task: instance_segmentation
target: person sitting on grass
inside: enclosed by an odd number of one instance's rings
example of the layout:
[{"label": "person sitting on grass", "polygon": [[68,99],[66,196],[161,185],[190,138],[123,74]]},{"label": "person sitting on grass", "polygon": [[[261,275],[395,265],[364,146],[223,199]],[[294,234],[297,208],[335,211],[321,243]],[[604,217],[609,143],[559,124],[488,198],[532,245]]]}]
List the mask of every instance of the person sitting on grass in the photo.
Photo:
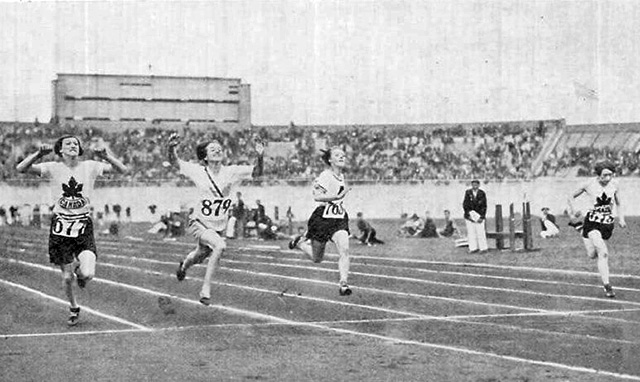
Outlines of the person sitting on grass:
[{"label": "person sitting on grass", "polygon": [[399,229],[398,234],[401,237],[412,237],[417,235],[422,229],[423,225],[423,221],[418,215],[414,213]]},{"label": "person sitting on grass", "polygon": [[360,236],[355,236],[363,245],[367,245],[369,246],[379,244],[384,244],[384,241],[380,240],[376,237],[377,232],[371,225],[371,224],[364,219],[362,212],[357,212],[357,227],[360,232]]},{"label": "person sitting on grass", "polygon": [[437,238],[439,237],[435,223],[433,219],[430,214],[430,211],[426,211],[425,216],[424,223],[421,230],[418,232],[417,237],[424,238]]},{"label": "person sitting on grass", "polygon": [[449,210],[444,210],[444,227],[440,230],[438,232],[441,237],[459,237],[460,233],[455,221],[451,219],[451,215]]},{"label": "person sitting on grass", "polygon": [[541,224],[541,230],[540,235],[542,238],[546,238],[557,237],[559,233],[559,228],[556,222],[556,217],[548,211],[551,210],[547,207],[543,207],[541,211],[543,215],[540,220]]}]

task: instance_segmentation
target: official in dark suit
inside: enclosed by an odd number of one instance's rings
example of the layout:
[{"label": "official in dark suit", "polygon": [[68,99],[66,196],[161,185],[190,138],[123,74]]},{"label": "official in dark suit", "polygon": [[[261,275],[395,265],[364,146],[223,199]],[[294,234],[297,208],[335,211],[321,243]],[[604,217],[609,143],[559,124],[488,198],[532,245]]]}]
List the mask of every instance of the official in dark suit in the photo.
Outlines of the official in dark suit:
[{"label": "official in dark suit", "polygon": [[469,248],[470,253],[474,253],[480,251],[485,253],[488,249],[485,227],[487,204],[487,200],[485,192],[479,188],[480,184],[479,180],[474,179],[471,183],[472,188],[466,190],[463,202],[464,215],[467,232]]}]

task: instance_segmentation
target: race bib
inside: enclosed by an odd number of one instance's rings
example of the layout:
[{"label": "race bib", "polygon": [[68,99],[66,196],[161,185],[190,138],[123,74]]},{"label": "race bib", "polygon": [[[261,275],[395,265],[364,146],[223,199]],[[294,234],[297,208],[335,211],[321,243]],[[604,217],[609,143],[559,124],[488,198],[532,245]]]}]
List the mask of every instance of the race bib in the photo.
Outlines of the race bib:
[{"label": "race bib", "polygon": [[56,216],[53,221],[51,230],[54,235],[75,238],[82,234],[87,225],[87,220],[71,219],[66,219],[60,216]]},{"label": "race bib", "polygon": [[587,216],[587,220],[597,223],[602,224],[613,224],[614,222],[614,218],[611,214],[595,211],[591,211]]},{"label": "race bib", "polygon": [[335,219],[341,219],[345,217],[345,211],[342,205],[342,203],[327,203],[324,208],[324,209],[322,217],[324,218]]},{"label": "race bib", "polygon": [[218,220],[222,217],[226,217],[229,209],[232,204],[232,200],[227,198],[223,199],[205,199],[201,200],[200,205],[199,211],[202,216],[207,220]]}]

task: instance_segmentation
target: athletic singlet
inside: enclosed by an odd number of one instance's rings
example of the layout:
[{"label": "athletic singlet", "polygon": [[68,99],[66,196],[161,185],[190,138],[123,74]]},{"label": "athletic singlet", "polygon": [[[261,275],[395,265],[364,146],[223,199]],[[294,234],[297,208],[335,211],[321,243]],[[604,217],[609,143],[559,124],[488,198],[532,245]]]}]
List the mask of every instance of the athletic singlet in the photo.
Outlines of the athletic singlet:
[{"label": "athletic singlet", "polygon": [[31,166],[40,171],[41,176],[50,178],[49,191],[54,204],[53,212],[56,218],[52,223],[52,231],[55,235],[70,237],[78,237],[83,231],[86,226],[86,219],[90,213],[90,205],[94,192],[94,183],[97,177],[112,169],[111,164],[90,160],[79,162],[77,166],[72,168],[61,162],[45,162]]},{"label": "athletic singlet", "polygon": [[[346,187],[344,176],[338,176],[328,169],[320,174],[315,180],[313,186],[313,191],[314,195],[336,195],[343,191]],[[343,204],[343,200],[337,200],[332,202],[318,202],[318,206],[324,206],[323,215],[324,218],[337,219],[345,218],[345,209]]]},{"label": "athletic singlet", "polygon": [[614,221],[613,212],[613,208],[615,200],[615,196],[618,190],[618,182],[613,178],[604,188],[599,182],[597,178],[592,178],[583,187],[590,198],[592,207],[590,209],[587,218],[591,221],[604,224],[612,224]]},{"label": "athletic singlet", "polygon": [[222,166],[218,174],[212,174],[208,167],[193,163],[183,161],[179,161],[180,173],[184,175],[194,182],[196,186],[196,194],[192,199],[193,201],[191,205],[193,209],[190,219],[198,221],[207,227],[216,231],[220,231],[226,228],[228,216],[228,212],[232,204],[230,196],[232,187],[236,186],[241,180],[250,178],[253,171],[253,166]]}]

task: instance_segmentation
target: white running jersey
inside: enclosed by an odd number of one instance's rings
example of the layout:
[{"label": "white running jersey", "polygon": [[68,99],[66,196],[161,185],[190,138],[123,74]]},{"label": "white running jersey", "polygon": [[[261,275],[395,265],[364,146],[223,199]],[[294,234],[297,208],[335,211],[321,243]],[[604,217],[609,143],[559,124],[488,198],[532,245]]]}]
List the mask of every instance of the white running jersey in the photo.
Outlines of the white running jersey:
[{"label": "white running jersey", "polygon": [[595,209],[596,207],[609,206],[609,210],[613,208],[614,202],[614,197],[618,190],[618,183],[616,179],[613,179],[604,187],[600,184],[597,178],[592,178],[583,186],[590,198],[590,203],[591,209]]},{"label": "white running jersey", "polygon": [[610,224],[613,223],[613,210],[615,203],[615,196],[618,191],[618,180],[612,179],[604,188],[599,182],[597,178],[592,178],[583,186],[590,199],[590,220],[606,224]]},{"label": "white running jersey", "polygon": [[[336,195],[343,191],[346,187],[344,176],[337,176],[334,172],[329,169],[322,172],[315,180],[313,186],[313,191],[314,195]],[[318,202],[318,206],[324,206],[323,218],[333,218],[337,219],[344,218],[345,214],[345,210],[343,204],[343,200],[338,200],[331,202]]]},{"label": "white running jersey", "polygon": [[112,166],[107,163],[90,160],[79,161],[77,166],[72,168],[61,162],[45,162],[31,166],[39,170],[42,177],[50,178],[50,188],[51,198],[54,202],[53,213],[62,215],[70,218],[82,216],[88,216],[90,209],[90,205],[94,192],[94,183],[97,177],[104,173],[112,170]]},{"label": "white running jersey", "polygon": [[228,217],[228,212],[232,204],[231,195],[231,189],[244,179],[250,179],[253,171],[253,166],[222,166],[218,174],[212,174],[208,168],[199,164],[182,161],[179,161],[180,173],[184,175],[194,182],[196,186],[196,194],[192,199],[193,201],[191,205],[193,209],[190,219],[198,221],[208,228],[218,231],[222,231],[226,228]]}]

